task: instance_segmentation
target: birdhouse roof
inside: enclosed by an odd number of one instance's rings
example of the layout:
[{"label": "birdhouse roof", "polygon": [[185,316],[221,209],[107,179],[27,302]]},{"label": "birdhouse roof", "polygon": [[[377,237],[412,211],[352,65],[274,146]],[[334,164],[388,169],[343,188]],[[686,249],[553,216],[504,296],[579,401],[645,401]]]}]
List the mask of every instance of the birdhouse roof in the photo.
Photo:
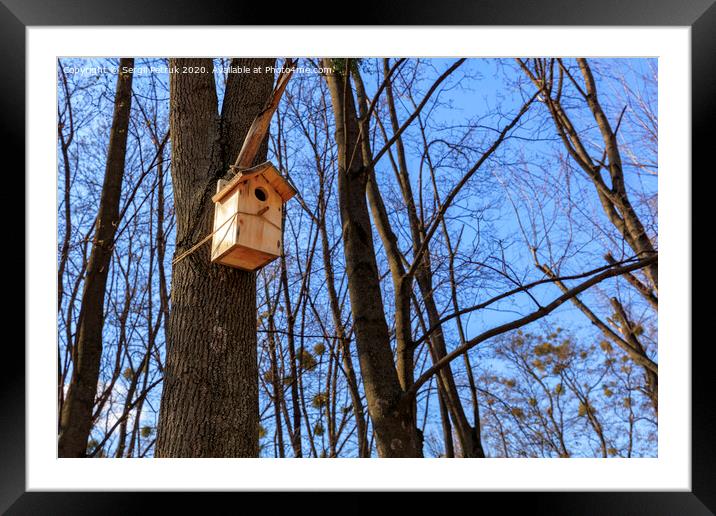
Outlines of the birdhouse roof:
[{"label": "birdhouse roof", "polygon": [[251,168],[241,170],[218,192],[212,198],[213,202],[218,202],[231,192],[232,192],[237,185],[254,177],[262,175],[279,195],[284,203],[297,193],[296,191],[279,172],[272,163],[268,161]]}]

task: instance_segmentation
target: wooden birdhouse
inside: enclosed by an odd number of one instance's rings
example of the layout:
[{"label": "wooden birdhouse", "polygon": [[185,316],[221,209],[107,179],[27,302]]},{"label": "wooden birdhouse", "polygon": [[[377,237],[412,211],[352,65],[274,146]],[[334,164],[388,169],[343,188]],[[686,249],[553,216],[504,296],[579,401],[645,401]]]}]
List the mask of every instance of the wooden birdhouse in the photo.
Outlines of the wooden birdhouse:
[{"label": "wooden birdhouse", "polygon": [[214,225],[213,229],[211,261],[243,270],[254,271],[268,264],[280,255],[282,240],[282,223],[284,203],[296,194],[295,190],[280,174],[270,161],[252,168],[241,170],[229,181],[219,180],[216,193],[212,198],[215,204]]}]

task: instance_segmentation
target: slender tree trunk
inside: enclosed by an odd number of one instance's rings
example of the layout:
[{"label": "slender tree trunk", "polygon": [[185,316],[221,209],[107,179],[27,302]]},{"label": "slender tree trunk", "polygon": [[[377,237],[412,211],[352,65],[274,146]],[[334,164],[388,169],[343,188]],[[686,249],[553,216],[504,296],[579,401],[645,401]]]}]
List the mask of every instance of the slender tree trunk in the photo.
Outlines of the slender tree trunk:
[{"label": "slender tree trunk", "polygon": [[455,452],[452,431],[452,427],[443,394],[441,384],[438,382],[437,386],[439,407],[441,418],[441,422],[443,430],[443,437],[445,449],[445,458],[455,458]]},{"label": "slender tree trunk", "polygon": [[[409,301],[413,283],[406,277],[397,245],[397,239],[390,229],[386,210],[372,170],[369,182],[368,197],[373,215],[389,259],[396,295],[396,333],[399,344],[397,352],[399,357],[399,374],[403,388],[408,389],[412,383],[413,367],[413,349],[411,337]],[[464,457],[485,457],[478,433],[469,423],[462,406],[451,368],[447,366],[441,370],[438,380],[442,389],[441,399],[453,419]],[[432,275],[429,253],[424,253],[421,265],[415,274],[429,322],[429,326],[439,328],[431,335],[430,342],[434,362],[448,354],[440,322],[440,317],[433,296]],[[406,207],[412,242],[413,252],[417,254],[423,242],[422,226],[417,214],[402,138],[399,134],[395,141],[397,164],[393,163]],[[387,81],[385,88],[386,101],[393,133],[397,135],[400,127],[395,107],[391,81]],[[354,73],[359,100],[359,110],[365,128],[367,125],[367,101],[359,72]],[[387,77],[390,69],[388,61],[384,60],[384,72]],[[362,145],[367,148],[367,138]]]},{"label": "slender tree trunk", "polygon": [[[638,337],[636,330],[627,313],[623,305],[619,302],[617,298],[613,297],[609,300],[614,310],[614,318],[618,325],[620,331],[631,348],[640,356],[647,357],[646,352]],[[644,367],[644,373],[645,383],[644,392],[650,400],[656,414],[658,415],[658,374],[654,370]]]},{"label": "slender tree trunk", "polygon": [[[340,348],[341,357],[347,380],[356,426],[359,457],[364,458],[371,456],[367,438],[367,427],[361,398],[352,358],[350,352],[350,341],[345,332],[345,328],[341,316],[341,312],[335,287],[335,280],[326,226],[325,216],[319,222],[319,229],[321,238],[323,262],[326,280],[326,285],[334,327]],[[321,189],[320,199],[324,204],[323,189]],[[325,205],[320,213],[325,214]]]},{"label": "slender tree trunk", "polygon": [[76,359],[67,396],[62,408],[58,446],[59,457],[84,457],[92,424],[92,415],[98,380],[102,350],[102,335],[104,320],[104,303],[106,284],[114,243],[114,239],[119,220],[119,208],[126,153],[127,133],[130,115],[132,84],[132,75],[122,71],[124,67],[133,67],[134,60],[130,58],[120,59],[120,64],[104,181],[96,223],[96,229],[89,260],[82,298],[82,304],[77,325]]},{"label": "slender tree trunk", "polygon": [[301,411],[299,387],[299,367],[297,363],[298,357],[297,357],[295,341],[295,313],[290,295],[285,254],[282,252],[280,259],[280,275],[281,287],[284,298],[285,309],[287,325],[287,343],[289,352],[291,383],[290,382],[293,431],[291,438],[292,447],[296,458],[302,458],[302,436]]},{"label": "slender tree trunk", "polygon": [[[394,365],[389,333],[384,311],[366,196],[366,188],[369,172],[362,159],[356,110],[348,71],[326,75],[332,101],[336,127],[335,139],[338,147],[338,188],[344,251],[357,348],[369,412],[375,432],[378,451],[381,457],[419,457],[421,447],[416,429],[413,398],[405,396]],[[327,61],[323,64],[330,68],[331,62]]]},{"label": "slender tree trunk", "polygon": [[[256,274],[210,263],[208,246],[204,246],[175,265],[172,279],[170,316],[167,331],[167,355],[156,448],[156,457],[258,457],[258,379],[256,325]],[[173,73],[170,78],[170,128],[172,140],[172,174],[176,220],[176,253],[183,252],[211,231],[213,211],[212,197],[218,179],[225,175],[238,154],[251,124],[271,94],[274,74],[229,74],[221,114],[217,112],[217,94],[211,59],[173,59],[169,66],[204,67],[205,73]],[[274,65],[275,59],[236,59],[233,66],[263,67]],[[265,160],[268,145],[264,142],[255,161]]]},{"label": "slender tree trunk", "polygon": [[[621,157],[617,137],[617,131],[613,130],[600,104],[596,84],[587,60],[583,58],[577,60],[585,84],[581,85],[570,75],[568,76],[584,99],[590,110],[600,132],[604,146],[602,159],[598,161],[591,157],[585,143],[569,117],[561,101],[562,85],[562,76],[555,88],[551,67],[536,67],[532,72],[524,62],[518,59],[518,63],[529,78],[544,94],[544,100],[567,151],[574,160],[585,172],[595,186],[602,207],[607,217],[635,253],[642,259],[658,253],[631,203],[626,189]],[[658,293],[658,262],[654,261],[644,268],[644,273],[655,293]],[[651,302],[654,296],[640,287],[639,291]],[[609,186],[602,175],[602,169],[606,169],[609,175]],[[564,69],[560,60],[560,75]]]},{"label": "slender tree trunk", "polygon": [[169,319],[169,301],[165,264],[166,242],[164,223],[164,204],[165,200],[164,189],[164,150],[163,145],[158,150],[160,156],[157,165],[157,169],[158,181],[157,185],[156,234],[157,264],[159,281],[159,286],[160,308],[162,312],[162,316],[165,324],[161,327],[166,331],[166,327]]},{"label": "slender tree trunk", "polygon": [[[612,186],[612,203],[619,211],[621,218],[611,210],[606,210],[609,218],[620,231],[631,247],[641,258],[657,253],[641,221],[634,210],[627,194],[624,177],[621,156],[617,141],[617,134],[612,128],[598,100],[596,84],[587,60],[582,58],[577,60],[585,82],[586,94],[586,100],[602,135],[608,159],[608,165]],[[653,286],[654,290],[658,292],[658,265],[655,263],[646,267],[644,271]]]},{"label": "slender tree trunk", "polygon": [[[412,334],[410,302],[412,291],[412,277],[406,275],[396,235],[392,229],[377,181],[372,163],[373,155],[369,141],[369,128],[367,95],[359,72],[356,68],[351,74],[355,81],[360,121],[360,133],[361,157],[368,176],[367,185],[367,198],[376,228],[384,247],[391,274],[394,292],[394,321],[396,349],[396,368],[401,388],[406,391],[412,386],[414,375],[414,350]],[[419,437],[419,444],[422,451],[422,437],[416,426],[416,432]],[[417,400],[413,400],[412,412],[417,413]]]},{"label": "slender tree trunk", "polygon": [[270,294],[268,286],[268,281],[264,281],[264,293],[268,307],[268,327],[267,342],[269,347],[270,377],[267,382],[271,384],[272,396],[271,396],[274,407],[274,414],[276,437],[276,445],[278,448],[278,456],[281,458],[285,457],[285,450],[283,434],[283,426],[281,416],[281,411],[282,407],[285,402],[283,392],[281,373],[279,365],[275,335],[276,328],[275,323],[275,313],[278,302],[271,306],[270,301]]},{"label": "slender tree trunk", "polygon": [[71,202],[70,191],[71,193],[71,170],[69,152],[69,148],[74,138],[74,123],[72,101],[72,96],[69,90],[65,73],[62,66],[59,66],[65,97],[67,117],[69,127],[67,136],[65,136],[64,129],[64,123],[58,124],[58,134],[60,141],[60,148],[62,157],[64,176],[64,223],[65,229],[59,258],[58,277],[58,300],[57,309],[60,313],[62,305],[62,299],[64,295],[64,276],[66,264],[69,257],[69,250],[72,233]]}]

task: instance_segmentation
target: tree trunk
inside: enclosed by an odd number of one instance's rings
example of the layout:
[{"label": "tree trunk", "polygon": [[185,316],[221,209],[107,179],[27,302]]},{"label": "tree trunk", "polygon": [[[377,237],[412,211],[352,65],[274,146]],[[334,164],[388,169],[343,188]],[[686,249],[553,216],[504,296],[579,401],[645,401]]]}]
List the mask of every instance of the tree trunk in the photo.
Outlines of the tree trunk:
[{"label": "tree trunk", "polygon": [[72,376],[66,399],[62,407],[58,445],[59,457],[85,457],[87,442],[92,426],[92,415],[98,380],[102,350],[102,337],[104,318],[104,302],[107,278],[114,245],[114,239],[119,220],[119,208],[126,153],[127,133],[130,114],[132,86],[132,74],[121,71],[126,67],[133,67],[134,59],[124,57],[120,62],[106,167],[99,208],[95,226],[96,230],[88,265],[77,328],[76,360],[73,365]]},{"label": "tree trunk", "polygon": [[[470,425],[462,405],[451,367],[447,366],[440,371],[438,379],[442,388],[442,400],[452,417],[464,457],[473,458],[483,458],[484,454],[478,430],[479,421],[475,421],[475,427]],[[429,328],[437,328],[430,337],[434,362],[443,358],[448,352],[437,307],[435,303],[432,274],[432,266],[430,262],[430,252],[425,252],[415,275],[428,318]],[[395,142],[397,158],[396,172],[407,211],[414,255],[418,253],[424,241],[424,225],[418,218],[402,136],[398,136]],[[400,127],[395,106],[392,85],[388,80],[385,90],[386,100],[393,134],[397,134]],[[389,60],[384,58],[383,65],[384,75],[389,73]]]},{"label": "tree trunk", "polygon": [[[366,196],[366,188],[369,172],[361,157],[357,115],[348,70],[344,73],[335,72],[327,76],[336,125],[335,139],[338,147],[338,188],[345,260],[357,348],[369,412],[375,432],[378,452],[381,457],[419,457],[421,448],[415,425],[412,397],[406,397],[401,387],[393,360],[389,333],[384,311]],[[324,66],[331,68],[332,62],[324,60]]]},{"label": "tree trunk", "polygon": [[321,212],[322,218],[319,222],[319,229],[321,238],[323,263],[327,290],[333,323],[335,329],[345,373],[352,402],[352,407],[356,424],[356,436],[358,443],[358,457],[363,458],[370,457],[370,449],[368,441],[367,429],[361,397],[350,351],[350,340],[346,334],[335,285],[335,279],[326,226],[325,213],[325,203],[323,195],[323,188],[321,188],[320,198],[323,205]]},{"label": "tree trunk", "polygon": [[[409,301],[412,290],[412,281],[406,275],[396,237],[391,229],[384,203],[372,167],[369,171],[368,198],[372,214],[388,258],[395,294],[395,325],[398,372],[402,387],[407,390],[412,384],[414,364],[410,319]],[[402,138],[398,133],[399,125],[393,99],[391,82],[387,80],[385,88],[386,102],[393,132],[397,137],[395,141],[398,163],[391,158],[406,206],[414,253],[418,253],[423,237],[412,192]],[[450,366],[441,369],[438,380],[441,384],[442,399],[453,418],[465,457],[484,457],[478,433],[471,427],[463,409]],[[433,297],[432,277],[429,253],[425,253],[421,265],[415,274],[429,319],[430,327],[438,327],[431,337],[430,342],[432,349],[431,355],[434,363],[448,354],[439,322],[440,318]],[[355,71],[352,75],[355,79],[359,103],[359,113],[363,127],[363,134],[368,134],[368,102],[359,72]],[[362,139],[364,154],[371,155],[367,139]],[[389,76],[388,62],[384,59],[384,75]],[[370,156],[366,161],[367,166],[373,160]]]},{"label": "tree trunk", "polygon": [[[161,457],[258,457],[258,380],[256,322],[256,274],[210,263],[210,248],[204,246],[175,265],[173,272],[170,315],[167,331],[167,356],[155,456]],[[273,83],[273,73],[229,74],[220,116],[217,111],[217,94],[211,59],[173,59],[169,65],[180,70],[170,76],[170,127],[172,142],[172,174],[176,220],[176,253],[183,252],[211,231],[213,214],[212,196],[218,179],[225,175],[238,154],[251,123],[271,94]],[[274,65],[275,59],[235,59],[231,66],[265,67]],[[204,68],[204,73],[180,73],[184,66]],[[265,161],[268,145],[264,141],[256,160]]]},{"label": "tree trunk", "polygon": [[299,388],[300,374],[297,362],[297,357],[294,332],[295,314],[290,295],[285,254],[282,253],[280,260],[280,275],[281,287],[284,299],[286,318],[287,345],[289,354],[290,366],[289,368],[291,380],[290,387],[291,394],[292,424],[293,428],[291,438],[291,442],[295,458],[303,458],[302,445],[302,435],[300,395]]}]

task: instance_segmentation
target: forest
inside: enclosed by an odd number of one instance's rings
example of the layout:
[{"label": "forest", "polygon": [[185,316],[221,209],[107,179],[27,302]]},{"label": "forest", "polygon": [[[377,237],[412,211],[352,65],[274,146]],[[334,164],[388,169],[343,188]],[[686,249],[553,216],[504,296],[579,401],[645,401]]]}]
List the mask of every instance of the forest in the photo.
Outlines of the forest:
[{"label": "forest", "polygon": [[[312,458],[657,457],[658,444],[658,112],[657,60],[649,58],[72,58],[57,61],[57,416],[59,457],[297,457]],[[289,194],[280,202],[268,262],[251,271],[213,261],[219,188],[269,162]]]}]

